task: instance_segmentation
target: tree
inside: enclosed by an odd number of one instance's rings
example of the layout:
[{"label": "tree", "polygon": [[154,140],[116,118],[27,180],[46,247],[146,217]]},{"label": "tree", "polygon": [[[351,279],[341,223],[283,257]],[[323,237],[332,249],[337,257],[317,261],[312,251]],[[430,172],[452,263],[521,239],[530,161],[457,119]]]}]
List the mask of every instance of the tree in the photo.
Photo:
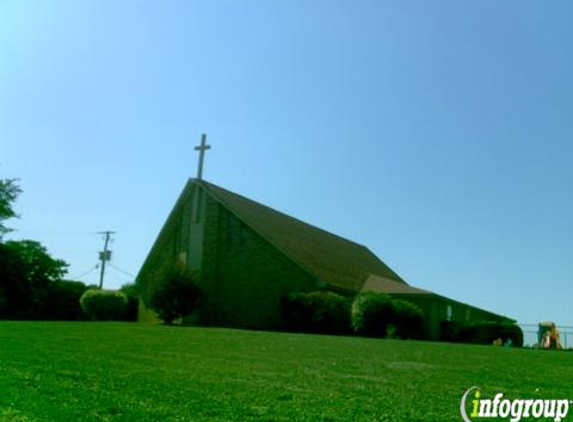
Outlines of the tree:
[{"label": "tree", "polygon": [[47,311],[47,302],[52,290],[56,287],[56,283],[65,275],[67,265],[64,261],[51,257],[47,250],[38,242],[30,240],[10,241],[0,244],[0,318],[32,319],[45,318]]},{"label": "tree", "polygon": [[166,325],[170,325],[176,319],[192,314],[196,309],[201,295],[200,290],[197,284],[197,274],[189,270],[179,263],[172,263],[152,279],[152,284],[150,293],[147,301],[150,308],[153,309]]},{"label": "tree", "polygon": [[0,179],[0,241],[3,235],[11,230],[4,225],[4,221],[10,218],[17,217],[17,215],[13,208],[13,203],[21,192],[20,187],[16,183],[16,179]]},{"label": "tree", "polygon": [[48,303],[53,301],[58,290],[63,292],[67,288],[57,284],[65,273],[67,265],[64,261],[52,258],[45,248],[38,242],[30,240],[1,242],[3,235],[12,231],[4,225],[4,221],[18,216],[14,210],[13,203],[21,192],[16,179],[0,179],[0,318],[31,319],[47,318],[55,308]]}]

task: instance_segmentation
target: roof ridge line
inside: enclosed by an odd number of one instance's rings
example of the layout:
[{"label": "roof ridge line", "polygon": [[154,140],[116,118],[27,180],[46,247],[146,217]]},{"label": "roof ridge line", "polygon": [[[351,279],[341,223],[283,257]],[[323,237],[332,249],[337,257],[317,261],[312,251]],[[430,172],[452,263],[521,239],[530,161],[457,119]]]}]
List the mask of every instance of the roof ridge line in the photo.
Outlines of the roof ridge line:
[{"label": "roof ridge line", "polygon": [[[353,285],[352,290],[360,289],[367,279],[369,271],[394,280],[399,283],[409,285],[400,276],[365,245],[328,231],[266,205],[202,179],[190,179],[191,182],[201,186],[215,199],[257,233],[271,245],[299,267],[319,281],[329,286],[339,287]],[[282,233],[273,231],[272,227],[268,226],[271,220],[260,222],[257,218],[260,211],[273,219],[275,224],[279,218],[279,227],[283,227]],[[305,234],[300,240],[304,242],[309,239],[312,245],[302,247],[302,254],[294,247],[292,235]],[[330,245],[325,250],[326,255],[312,251],[326,244]],[[325,264],[331,260],[333,265]],[[287,228],[292,224],[292,230]],[[258,211],[251,213],[253,209]]]},{"label": "roof ridge line", "polygon": [[207,184],[225,191],[231,194],[239,197],[250,202],[252,202],[259,206],[266,208],[276,213],[278,213],[286,217],[294,220],[309,227],[345,241],[363,248],[367,250],[371,253],[376,256],[365,244],[359,243],[348,238],[324,229],[316,225],[307,222],[284,212],[276,209],[257,201],[235,192],[231,191],[227,189],[202,179],[191,178],[188,180]]},{"label": "roof ridge line", "polygon": [[[222,204],[240,220],[249,226],[249,228],[255,232],[276,249],[279,251],[297,266],[314,278],[318,283],[322,283],[325,285],[329,285],[325,281],[320,279],[318,275],[304,264],[297,259],[291,256],[291,254],[266,235],[260,230],[253,226],[253,224],[246,219],[230,205],[226,201],[210,190],[208,185],[210,184],[219,188],[224,189],[203,180],[195,179],[190,179],[190,183],[197,182],[206,190],[208,194],[215,198],[218,202]],[[256,202],[237,194],[234,194],[250,201]]]}]

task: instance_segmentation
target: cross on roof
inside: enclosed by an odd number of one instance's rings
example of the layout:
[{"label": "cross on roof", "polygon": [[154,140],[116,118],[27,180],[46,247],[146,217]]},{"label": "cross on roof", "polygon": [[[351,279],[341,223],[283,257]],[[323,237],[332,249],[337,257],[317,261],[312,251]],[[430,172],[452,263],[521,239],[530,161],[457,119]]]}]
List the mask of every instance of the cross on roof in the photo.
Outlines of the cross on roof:
[{"label": "cross on roof", "polygon": [[201,139],[201,143],[200,145],[195,147],[194,149],[198,151],[199,151],[199,163],[198,168],[197,179],[202,179],[203,166],[204,158],[205,151],[211,148],[211,146],[206,144],[206,134],[202,134]]}]

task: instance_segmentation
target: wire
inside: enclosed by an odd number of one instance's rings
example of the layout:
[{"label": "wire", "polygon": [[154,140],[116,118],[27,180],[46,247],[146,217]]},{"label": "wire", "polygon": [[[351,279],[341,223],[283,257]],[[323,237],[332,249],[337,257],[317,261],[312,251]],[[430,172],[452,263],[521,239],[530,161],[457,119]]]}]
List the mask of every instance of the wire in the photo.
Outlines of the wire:
[{"label": "wire", "polygon": [[134,282],[132,280],[130,281],[123,279],[113,274],[109,273],[108,275],[110,276],[117,281],[119,281],[123,283],[124,284],[130,284]]},{"label": "wire", "polygon": [[28,229],[22,228],[24,229],[13,229],[12,234],[36,235],[47,236],[82,236],[93,235],[93,232],[68,232],[48,231],[42,230]]},{"label": "wire", "polygon": [[126,275],[131,277],[136,278],[137,276],[114,265],[110,263],[108,263],[109,266],[121,272]]},{"label": "wire", "polygon": [[98,266],[96,265],[89,270],[77,276],[73,277],[71,277],[72,280],[79,279],[85,276],[95,270]]}]

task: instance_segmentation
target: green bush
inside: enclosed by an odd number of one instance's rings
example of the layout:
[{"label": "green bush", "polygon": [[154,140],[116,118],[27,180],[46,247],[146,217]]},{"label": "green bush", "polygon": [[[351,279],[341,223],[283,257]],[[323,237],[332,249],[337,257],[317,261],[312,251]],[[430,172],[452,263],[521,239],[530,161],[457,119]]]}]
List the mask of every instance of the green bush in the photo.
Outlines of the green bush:
[{"label": "green bush", "polygon": [[456,338],[457,341],[466,343],[483,344],[491,344],[497,339],[501,339],[505,343],[506,340],[510,339],[514,347],[523,347],[523,333],[520,327],[515,324],[507,322],[496,322],[488,321],[471,324],[461,327],[458,332]]},{"label": "green bush", "polygon": [[389,295],[370,292],[366,292],[357,295],[352,303],[351,312],[351,321],[352,327],[358,334],[369,336],[388,337],[389,325],[395,321],[395,308]]},{"label": "green bush", "polygon": [[396,330],[396,336],[405,339],[422,339],[424,336],[423,332],[424,314],[422,310],[410,302],[398,299],[393,301],[396,313],[396,318],[395,322]]},{"label": "green bush", "polygon": [[61,280],[55,283],[49,292],[47,303],[45,304],[46,310],[46,314],[45,318],[51,320],[77,321],[86,319],[86,315],[83,310],[80,304],[80,300],[82,296],[89,288],[81,282]]},{"label": "green bush", "polygon": [[422,338],[424,316],[422,311],[416,306],[404,300],[393,300],[389,295],[380,293],[368,292],[364,292],[356,296],[352,304],[351,313],[351,321],[353,329],[361,335],[381,337],[416,338]]},{"label": "green bush", "polygon": [[122,292],[94,289],[89,289],[81,296],[80,303],[82,308],[88,317],[93,320],[100,321],[116,321],[123,320],[128,308],[128,301],[126,296]]},{"label": "green bush", "polygon": [[458,322],[454,321],[442,320],[440,323],[440,333],[439,340],[443,342],[459,342],[459,334],[460,330],[465,326]]},{"label": "green bush", "polygon": [[187,269],[183,265],[177,264],[171,264],[163,271],[158,275],[153,278],[149,296],[147,300],[149,307],[163,320],[166,325],[170,324],[175,320],[192,314],[196,309],[201,296],[201,292],[197,283],[197,274]]},{"label": "green bush", "polygon": [[127,297],[128,303],[127,310],[124,319],[125,321],[134,322],[138,320],[139,300],[139,295],[136,286],[132,283],[128,283],[121,286],[120,291]]},{"label": "green bush", "polygon": [[350,303],[348,299],[340,295],[330,292],[317,291],[309,293],[294,293],[286,295],[283,299],[281,309],[283,321],[287,330],[293,331],[313,333],[336,334],[347,334],[351,333],[349,310],[350,312]]}]

